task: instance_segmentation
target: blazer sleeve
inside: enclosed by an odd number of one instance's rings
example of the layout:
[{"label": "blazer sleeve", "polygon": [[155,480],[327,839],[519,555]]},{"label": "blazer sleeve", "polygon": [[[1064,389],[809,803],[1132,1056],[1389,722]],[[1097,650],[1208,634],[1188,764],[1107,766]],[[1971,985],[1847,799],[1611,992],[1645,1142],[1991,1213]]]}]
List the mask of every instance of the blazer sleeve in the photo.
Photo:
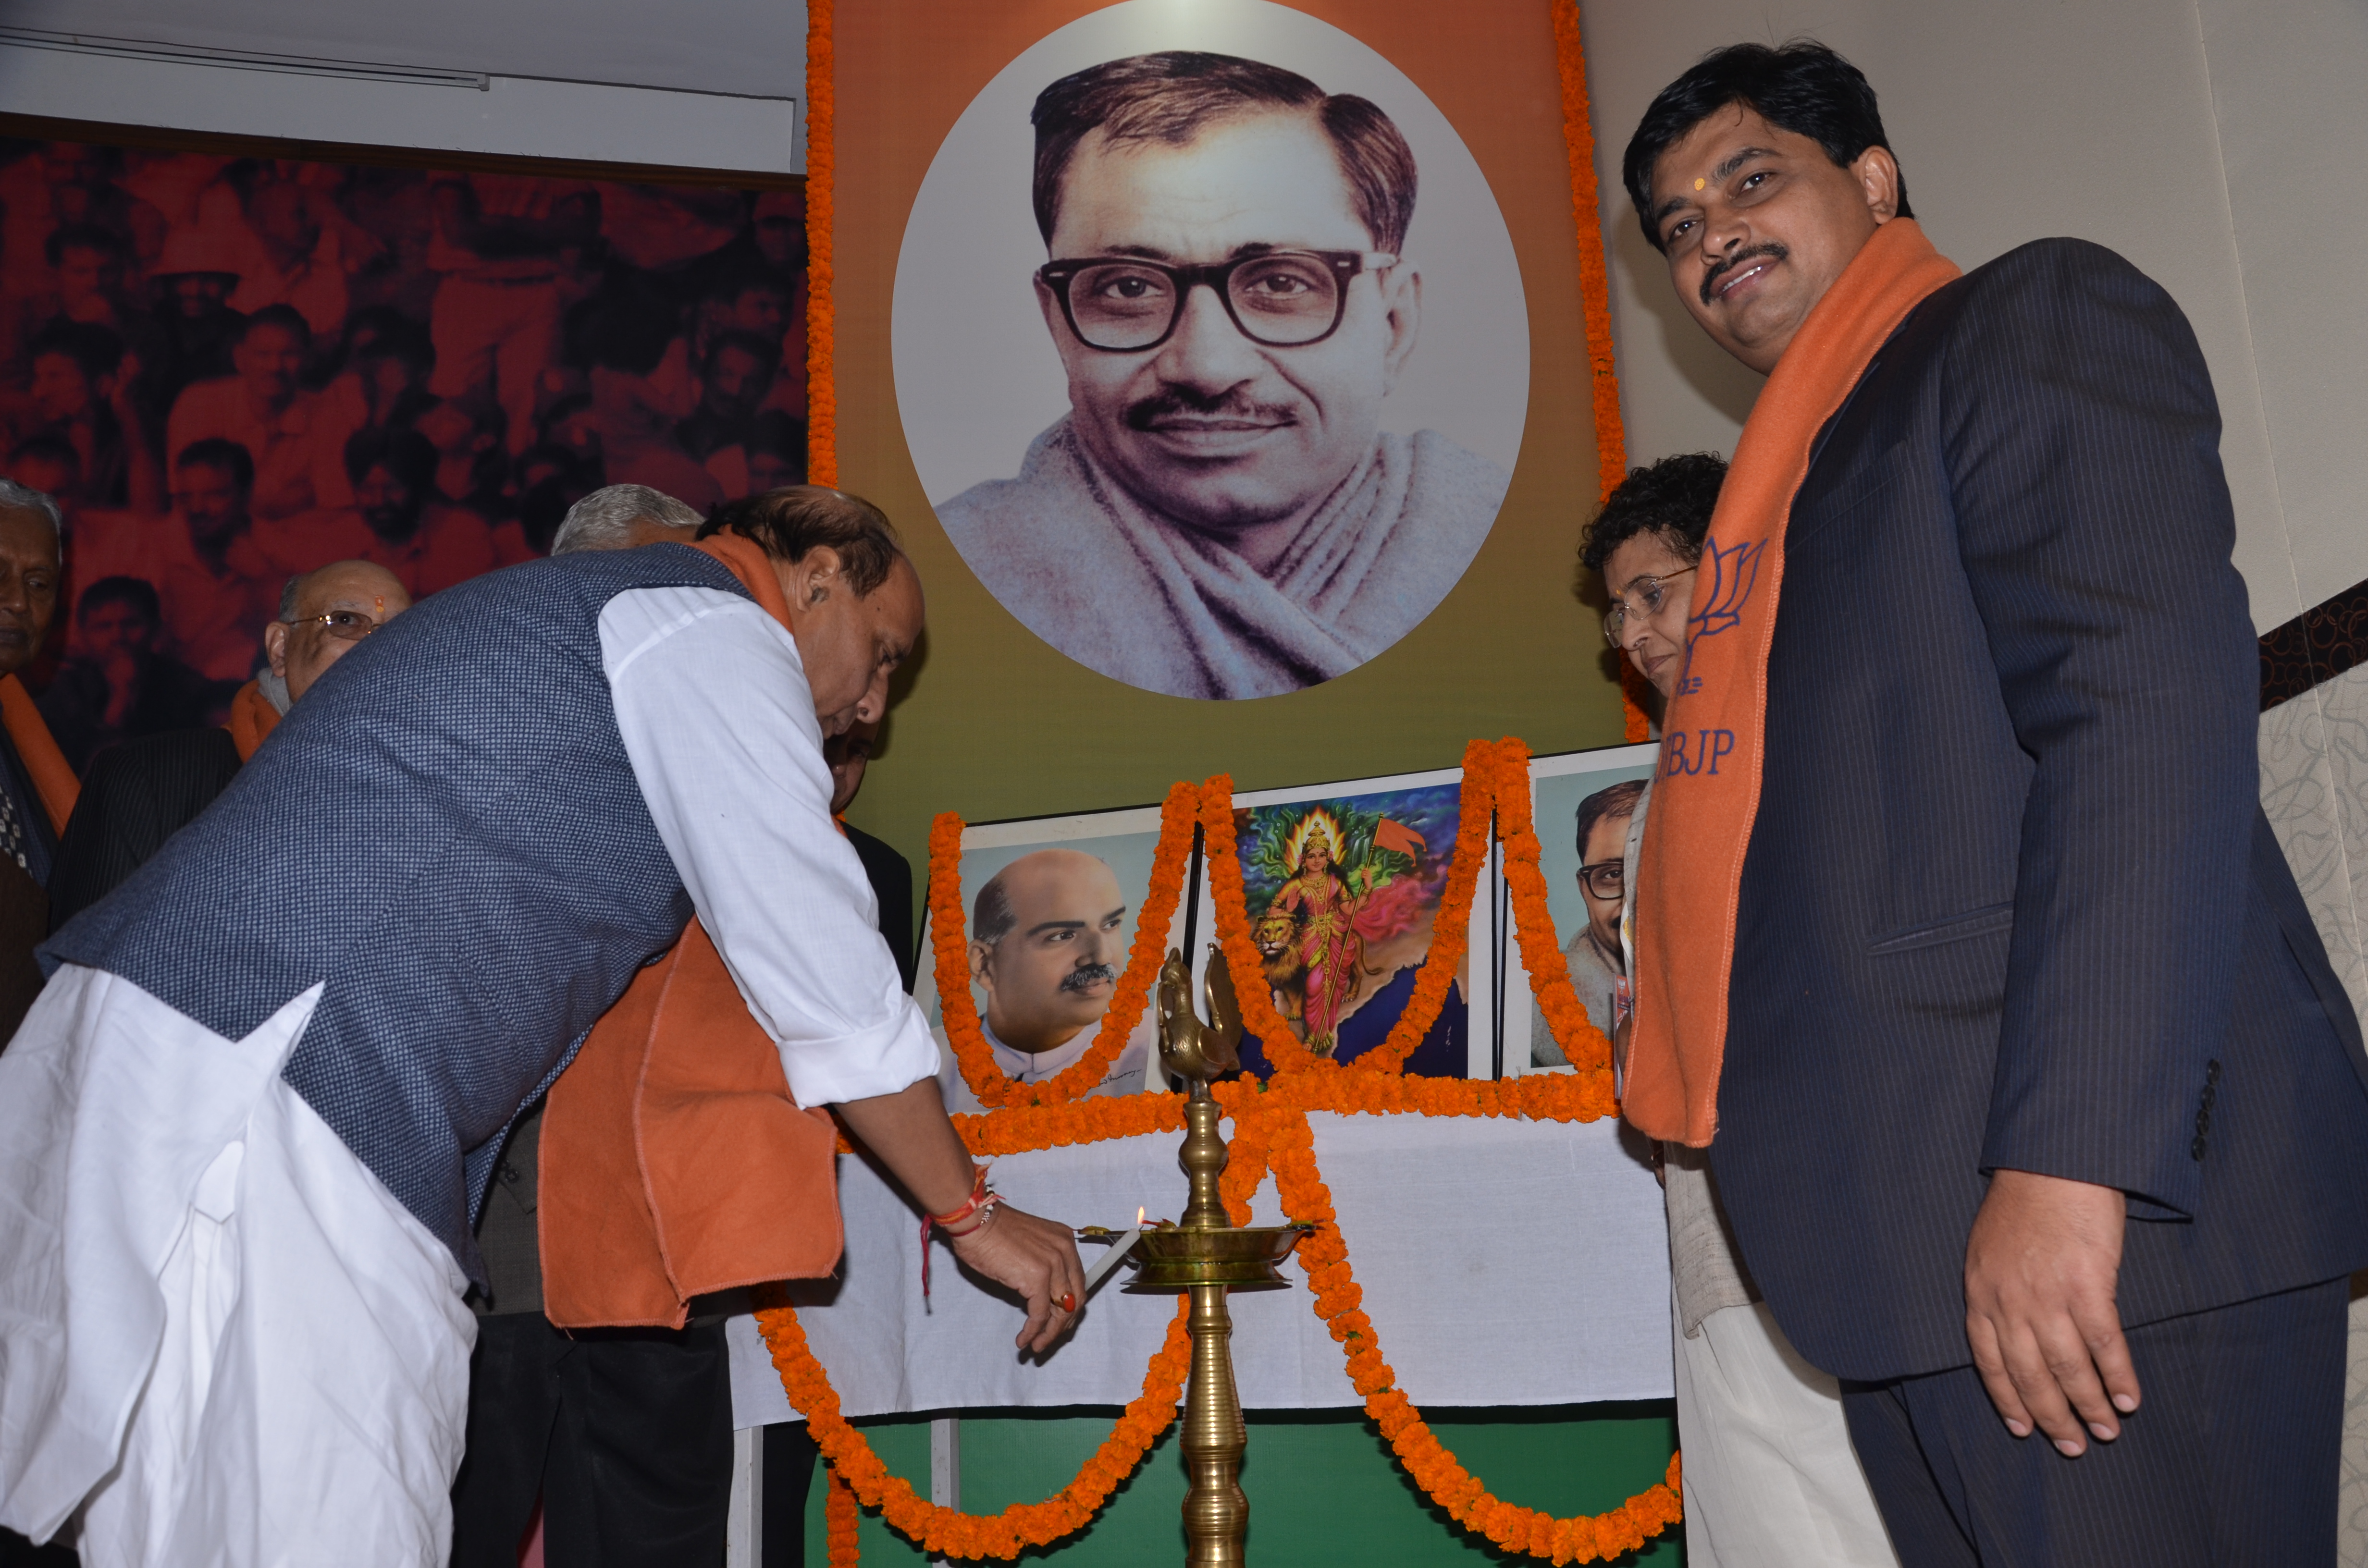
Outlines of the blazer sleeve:
[{"label": "blazer sleeve", "polygon": [[2196,1105],[2233,1005],[2257,787],[2258,662],[2244,585],[2233,567],[2234,517],[2218,455],[2219,418],[2207,369],[2186,318],[2160,288],[2112,253],[2079,242],[2050,240],[2002,258],[1970,301],[1942,364],[1943,451],[1964,565],[2014,732],[2034,766],[2021,827],[2014,919],[1983,1169],[2014,1168],[2114,1187],[2131,1195],[2138,1216],[2193,1213],[2200,1171],[2191,1151]]}]

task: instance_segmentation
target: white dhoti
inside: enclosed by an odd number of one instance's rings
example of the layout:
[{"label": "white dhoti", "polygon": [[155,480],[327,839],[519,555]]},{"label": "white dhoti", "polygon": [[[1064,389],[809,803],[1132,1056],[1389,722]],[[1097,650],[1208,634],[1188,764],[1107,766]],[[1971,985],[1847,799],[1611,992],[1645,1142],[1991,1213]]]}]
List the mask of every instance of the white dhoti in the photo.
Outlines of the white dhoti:
[{"label": "white dhoti", "polygon": [[1691,1568],[1896,1568],[1897,1561],[1847,1432],[1836,1381],[1804,1360],[1787,1341],[1764,1303],[1722,1307],[1705,1316],[1691,1339],[1673,1303],[1676,1393],[1683,1475],[1687,1560]]},{"label": "white dhoti", "polygon": [[279,1074],[320,994],[307,991],[244,1040],[222,1039],[120,978],[69,965],[53,977],[0,1062],[0,1522],[42,1541],[67,1527],[89,1568],[336,1563],[441,1568],[449,1550],[450,1483],[461,1454],[473,1321],[460,1301],[464,1281],[448,1250],[400,1205]]}]

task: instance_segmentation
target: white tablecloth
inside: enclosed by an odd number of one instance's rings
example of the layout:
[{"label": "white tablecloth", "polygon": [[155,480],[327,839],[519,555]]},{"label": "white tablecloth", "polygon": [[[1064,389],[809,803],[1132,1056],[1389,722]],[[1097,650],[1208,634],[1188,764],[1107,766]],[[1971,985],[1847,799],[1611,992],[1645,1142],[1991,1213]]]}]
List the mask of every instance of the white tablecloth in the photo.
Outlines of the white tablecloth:
[{"label": "white tablecloth", "polygon": [[[1650,1172],[1622,1144],[1615,1123],[1315,1114],[1315,1147],[1383,1353],[1411,1399],[1426,1407],[1571,1403],[1672,1396],[1668,1247],[1661,1193]],[[1015,1301],[982,1288],[938,1244],[928,1306],[920,1294],[917,1218],[862,1159],[842,1155],[839,1173],[848,1245],[838,1278],[799,1286],[800,1317],[849,1415],[1019,1406],[1119,1405],[1133,1399],[1175,1307],[1175,1297],[1126,1295],[1127,1266],[1099,1286],[1076,1329],[1041,1363],[1021,1359],[1012,1344],[1022,1319]],[[1164,1133],[996,1158],[993,1182],[1019,1208],[1074,1223],[1127,1227],[1142,1204],[1153,1217],[1179,1218],[1188,1188],[1176,1159],[1181,1134]],[[1357,1406],[1341,1350],[1315,1315],[1304,1273],[1287,1262],[1288,1289],[1233,1293],[1233,1351],[1243,1405],[1253,1409]],[[735,1426],[796,1420],[750,1315],[729,1322]],[[1254,1199],[1255,1223],[1281,1222],[1271,1176]]]}]

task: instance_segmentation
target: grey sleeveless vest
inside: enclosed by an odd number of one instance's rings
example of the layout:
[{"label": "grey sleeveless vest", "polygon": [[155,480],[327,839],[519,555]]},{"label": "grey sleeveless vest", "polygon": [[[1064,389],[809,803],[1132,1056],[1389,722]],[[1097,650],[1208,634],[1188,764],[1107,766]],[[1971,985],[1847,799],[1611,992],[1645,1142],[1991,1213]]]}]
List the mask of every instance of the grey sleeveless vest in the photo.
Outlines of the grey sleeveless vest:
[{"label": "grey sleeveless vest", "polygon": [[316,982],[326,989],[282,1074],[388,1188],[481,1279],[471,1226],[507,1126],[556,1074],[643,961],[674,943],[692,912],[679,876],[655,829],[624,751],[601,658],[597,621],[611,597],[635,587],[690,585],[746,596],[729,570],[702,552],[674,545],[566,556],[500,571],[434,595],[354,648],[311,689],[219,799],[115,892],[69,923],[40,950],[45,969],[66,961],[119,974],[222,1036],[242,1038]]}]

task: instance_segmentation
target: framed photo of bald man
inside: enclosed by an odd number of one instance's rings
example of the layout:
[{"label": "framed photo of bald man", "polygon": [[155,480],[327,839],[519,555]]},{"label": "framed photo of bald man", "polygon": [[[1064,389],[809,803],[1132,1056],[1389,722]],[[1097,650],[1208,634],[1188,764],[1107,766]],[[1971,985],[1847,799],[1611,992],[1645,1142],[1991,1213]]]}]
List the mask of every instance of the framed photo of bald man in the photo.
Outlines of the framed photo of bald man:
[{"label": "framed photo of bald man", "polygon": [[[1093,1047],[1131,950],[1150,881],[1160,819],[1156,807],[973,826],[964,829],[961,872],[971,992],[990,1054],[1005,1075],[1023,1082],[1041,1082],[1070,1067]],[[985,1108],[962,1076],[947,1031],[936,975],[934,934],[924,925],[916,996],[940,1045],[940,1087],[950,1110],[975,1113]],[[1113,1095],[1164,1089],[1157,1067],[1156,1017],[1148,1006],[1092,1094]],[[1166,941],[1172,948],[1183,940],[1181,900]]]},{"label": "framed photo of bald man", "polygon": [[1461,578],[1494,526],[1520,449],[1528,409],[1530,339],[1520,264],[1488,182],[1452,124],[1397,65],[1332,23],[1268,0],[1129,0],[1080,17],[1022,51],[978,93],[942,142],[910,210],[897,262],[891,330],[896,405],[923,491],[962,560],[1003,608],[1045,642],[1094,671],[1148,691],[1204,700],[1293,693],[1348,673],[1388,649],[1426,619]]}]

